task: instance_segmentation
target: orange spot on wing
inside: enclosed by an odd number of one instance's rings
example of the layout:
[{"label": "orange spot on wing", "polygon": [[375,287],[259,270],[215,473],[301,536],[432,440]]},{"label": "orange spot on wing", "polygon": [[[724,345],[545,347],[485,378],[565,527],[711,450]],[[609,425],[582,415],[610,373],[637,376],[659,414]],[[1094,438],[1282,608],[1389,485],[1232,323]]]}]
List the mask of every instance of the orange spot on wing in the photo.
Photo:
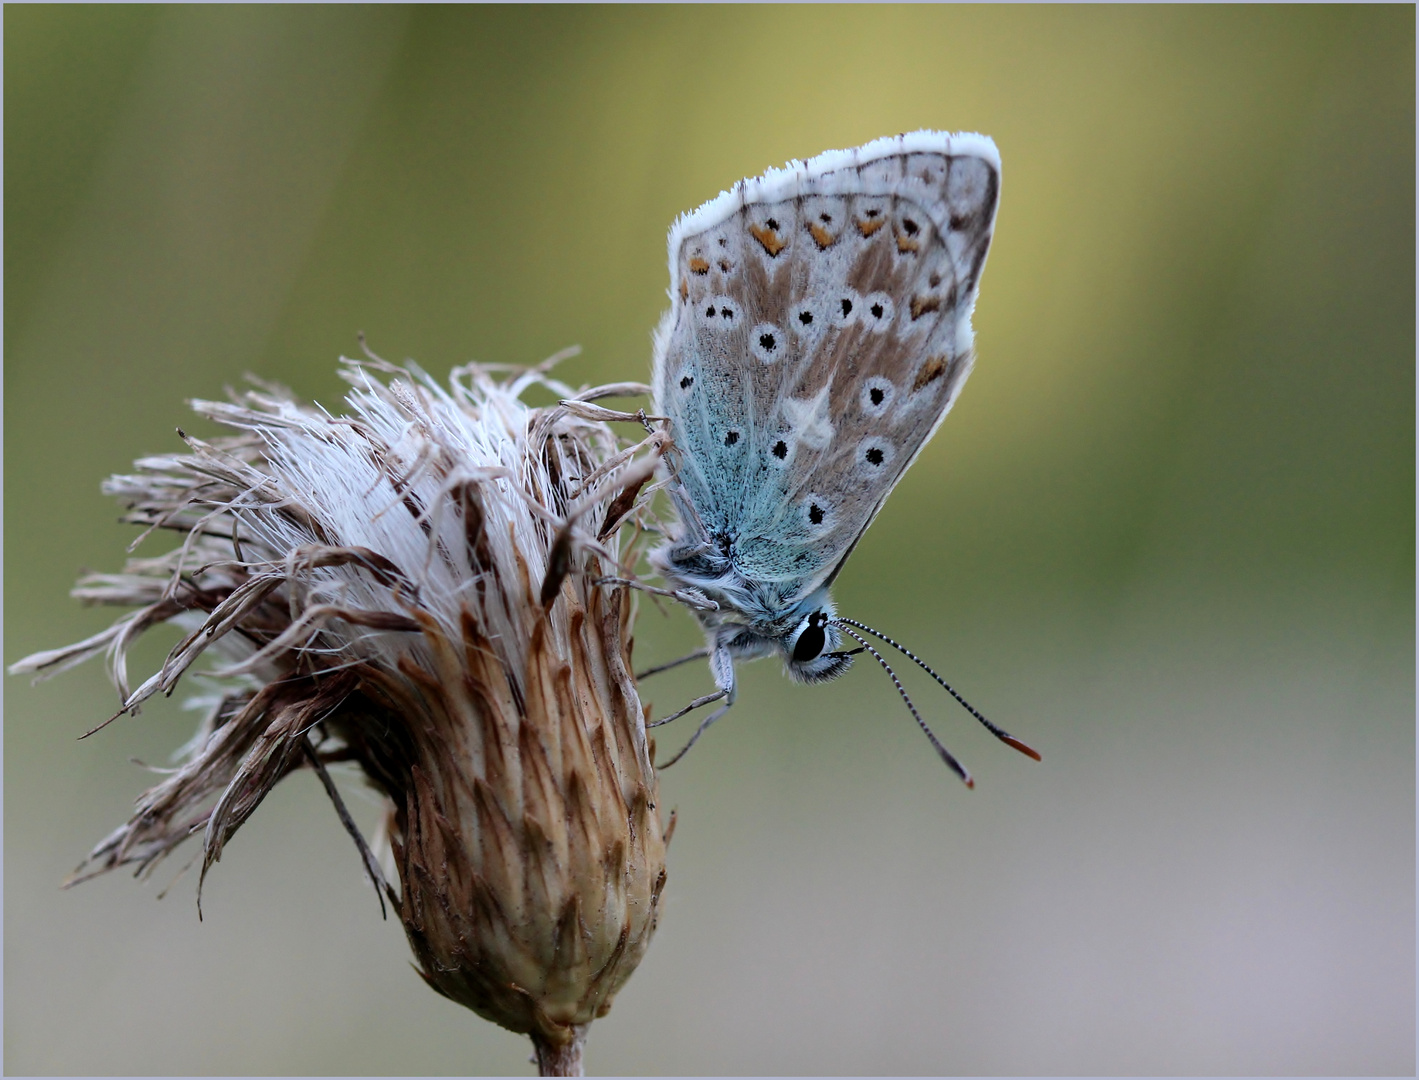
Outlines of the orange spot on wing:
[{"label": "orange spot on wing", "polygon": [[878,218],[874,219],[861,219],[857,220],[856,224],[859,231],[863,237],[870,237],[883,227],[885,223],[885,218]]},{"label": "orange spot on wing", "polygon": [[914,253],[920,250],[920,242],[903,233],[896,234],[896,240],[898,251],[902,253]]},{"label": "orange spot on wing", "polygon": [[708,274],[709,264],[704,258],[694,257],[689,260],[689,268],[691,272],[700,275]]},{"label": "orange spot on wing", "polygon": [[938,310],[940,306],[940,298],[932,296],[919,296],[913,296],[910,307],[911,318],[914,322],[924,314]]},{"label": "orange spot on wing", "polygon": [[750,224],[749,229],[751,234],[772,258],[778,255],[786,246],[786,241],[782,240],[772,228]]},{"label": "orange spot on wing", "polygon": [[820,250],[825,250],[835,242],[836,237],[820,224],[816,222],[810,222],[807,229]]},{"label": "orange spot on wing", "polygon": [[682,301],[687,300],[689,291],[687,279],[681,278],[679,286],[679,294]]},{"label": "orange spot on wing", "polygon": [[919,371],[912,387],[913,392],[918,391],[941,377],[946,371],[946,359],[941,356],[935,356],[928,360]]}]

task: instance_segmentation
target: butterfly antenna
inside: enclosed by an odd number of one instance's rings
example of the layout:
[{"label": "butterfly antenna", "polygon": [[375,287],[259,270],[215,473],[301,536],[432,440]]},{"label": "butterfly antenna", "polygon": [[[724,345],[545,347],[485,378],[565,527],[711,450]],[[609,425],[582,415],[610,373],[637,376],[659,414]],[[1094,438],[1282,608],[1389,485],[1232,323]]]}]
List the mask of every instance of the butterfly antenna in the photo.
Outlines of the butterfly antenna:
[{"label": "butterfly antenna", "polygon": [[[990,732],[1003,742],[1036,761],[1042,761],[1040,753],[1021,740],[1014,737],[987,719],[984,715],[971,705],[933,669],[908,649],[891,638],[860,622],[839,616],[832,621],[837,625],[848,624],[873,635],[902,653],[925,671]],[[864,640],[850,631],[846,631],[859,641]]]},{"label": "butterfly antenna", "polygon": [[939,741],[918,712],[892,668],[885,659],[866,639],[844,626],[839,626],[842,630],[861,644],[865,650],[871,654],[888,674],[901,697],[919,726],[948,767],[959,776],[969,789],[974,787],[973,779],[964,767]]}]

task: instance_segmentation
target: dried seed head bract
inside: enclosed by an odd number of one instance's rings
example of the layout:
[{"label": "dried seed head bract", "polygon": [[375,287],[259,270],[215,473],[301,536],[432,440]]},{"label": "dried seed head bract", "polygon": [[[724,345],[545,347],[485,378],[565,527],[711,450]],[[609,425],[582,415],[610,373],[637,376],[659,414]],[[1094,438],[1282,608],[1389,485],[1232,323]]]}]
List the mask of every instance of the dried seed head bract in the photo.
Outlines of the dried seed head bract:
[{"label": "dried seed head bract", "polygon": [[[532,1035],[544,1071],[576,1070],[586,1024],[606,1012],[650,942],[665,881],[665,846],[645,717],[629,663],[633,601],[621,579],[634,569],[651,474],[669,439],[646,424],[633,446],[606,423],[636,418],[591,404],[594,398],[646,390],[624,385],[576,393],[537,368],[499,377],[482,365],[457,369],[446,389],[418,370],[371,361],[345,361],[349,415],[333,416],[266,385],[226,403],[195,402],[195,411],[239,432],[211,443],[184,436],[188,452],[141,459],[132,475],[112,477],[105,489],[129,504],[129,522],[182,536],[180,546],[158,558],[131,558],[123,573],[87,575],[73,592],[85,602],[136,607],[102,633],[68,648],[28,657],[11,670],[51,674],[105,651],[126,713],[173,687],[205,651],[218,659],[218,692],[178,768],[140,798],[131,819],[95,847],[74,880],[130,863],[143,875],[192,833],[202,832],[202,876],[273,786],[296,769],[313,768],[330,793],[382,893],[397,909],[423,976],[435,990],[511,1030]],[[354,762],[389,801],[387,828],[400,888],[384,883],[325,770],[331,762]],[[157,673],[130,690],[125,656],[141,633],[166,621],[187,632]],[[537,410],[521,400],[537,385],[568,401]]]}]

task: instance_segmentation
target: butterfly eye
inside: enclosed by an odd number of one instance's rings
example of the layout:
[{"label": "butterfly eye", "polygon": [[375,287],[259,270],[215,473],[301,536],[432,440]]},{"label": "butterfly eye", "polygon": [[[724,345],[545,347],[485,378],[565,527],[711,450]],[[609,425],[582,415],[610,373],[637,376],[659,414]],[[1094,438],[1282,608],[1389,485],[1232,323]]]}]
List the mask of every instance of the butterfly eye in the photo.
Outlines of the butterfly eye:
[{"label": "butterfly eye", "polygon": [[821,621],[810,617],[809,623],[799,635],[793,649],[792,658],[795,663],[806,663],[817,658],[823,651],[827,644],[826,632]]}]

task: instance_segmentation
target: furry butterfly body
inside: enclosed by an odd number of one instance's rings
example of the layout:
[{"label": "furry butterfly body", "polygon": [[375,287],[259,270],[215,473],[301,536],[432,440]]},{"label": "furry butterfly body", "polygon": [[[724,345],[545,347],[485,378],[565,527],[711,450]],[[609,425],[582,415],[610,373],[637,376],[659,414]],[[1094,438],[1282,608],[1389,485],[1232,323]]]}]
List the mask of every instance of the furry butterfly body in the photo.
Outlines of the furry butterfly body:
[{"label": "furry butterfly body", "polygon": [[791,676],[806,682],[833,678],[850,665],[828,590],[859,539],[954,402],[973,364],[971,316],[992,236],[1000,187],[999,153],[989,137],[921,131],[827,153],[745,181],[677,221],[669,236],[671,306],[655,332],[654,410],[669,418],[677,451],[671,493],[681,530],[652,554],[653,564],[671,585],[699,590],[719,608],[698,613],[706,630],[712,671],[722,697],[734,702],[734,662],[780,653]]}]

